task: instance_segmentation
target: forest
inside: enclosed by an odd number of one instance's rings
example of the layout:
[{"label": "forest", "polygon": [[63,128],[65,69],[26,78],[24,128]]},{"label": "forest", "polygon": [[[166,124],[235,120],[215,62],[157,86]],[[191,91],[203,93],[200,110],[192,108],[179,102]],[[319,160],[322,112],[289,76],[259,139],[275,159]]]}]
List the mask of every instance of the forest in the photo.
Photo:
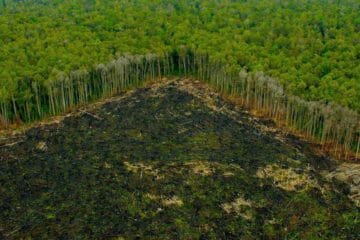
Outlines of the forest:
[{"label": "forest", "polygon": [[129,1],[14,1],[4,0],[0,12],[0,110],[1,119],[3,127],[14,122],[29,122],[62,112],[77,105],[116,93],[129,86],[138,85],[142,80],[168,75],[192,75],[211,82],[223,92],[240,95],[248,107],[265,110],[270,116],[283,119],[288,125],[324,142],[328,141],[339,143],[347,149],[359,151],[360,69],[360,3],[356,1],[254,1],[149,1],[145,0]]}]

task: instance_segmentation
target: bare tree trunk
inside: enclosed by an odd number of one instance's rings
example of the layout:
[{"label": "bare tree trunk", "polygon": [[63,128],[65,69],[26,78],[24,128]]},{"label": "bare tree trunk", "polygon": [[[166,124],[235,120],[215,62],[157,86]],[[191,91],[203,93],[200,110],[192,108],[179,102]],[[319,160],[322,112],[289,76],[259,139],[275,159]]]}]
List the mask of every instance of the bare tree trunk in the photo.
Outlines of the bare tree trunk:
[{"label": "bare tree trunk", "polygon": [[355,154],[356,159],[359,159],[359,156],[358,156],[360,148],[360,134],[359,134],[357,146],[356,155]]},{"label": "bare tree trunk", "polygon": [[15,100],[13,96],[12,98],[13,108],[15,116],[16,118],[17,116],[17,110]]}]

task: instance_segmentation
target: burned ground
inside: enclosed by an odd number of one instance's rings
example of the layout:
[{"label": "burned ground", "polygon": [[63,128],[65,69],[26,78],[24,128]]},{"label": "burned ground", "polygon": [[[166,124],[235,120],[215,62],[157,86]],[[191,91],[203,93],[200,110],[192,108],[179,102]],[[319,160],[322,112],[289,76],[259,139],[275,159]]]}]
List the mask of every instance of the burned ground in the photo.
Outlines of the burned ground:
[{"label": "burned ground", "polygon": [[323,177],[318,173],[334,167],[333,163],[325,158],[316,156],[308,145],[295,137],[269,130],[273,126],[271,122],[254,118],[244,110],[225,101],[218,95],[199,83],[184,79],[178,79],[155,84],[126,93],[106,102],[69,115],[60,122],[32,128],[8,140],[0,148],[0,237],[11,239],[31,237],[35,239],[89,239],[100,238],[129,239],[270,239],[359,239],[360,210],[348,197],[349,187],[336,180]]}]

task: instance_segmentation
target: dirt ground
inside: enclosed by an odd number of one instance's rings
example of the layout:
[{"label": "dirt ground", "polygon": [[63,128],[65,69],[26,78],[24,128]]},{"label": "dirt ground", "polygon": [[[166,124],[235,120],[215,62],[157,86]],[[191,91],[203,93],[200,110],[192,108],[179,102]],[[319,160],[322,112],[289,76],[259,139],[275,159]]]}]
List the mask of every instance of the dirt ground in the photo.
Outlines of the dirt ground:
[{"label": "dirt ground", "polygon": [[78,110],[60,121],[28,129],[23,133],[2,141],[0,148],[0,239],[197,239],[360,239],[360,210],[348,196],[351,187],[333,177],[326,177],[320,173],[336,169],[336,164],[328,159],[314,154],[308,144],[292,136],[275,129],[271,121],[253,117],[246,111],[222,99],[218,94],[196,81],[185,79],[172,79],[159,82],[136,90],[121,94],[113,99]]}]

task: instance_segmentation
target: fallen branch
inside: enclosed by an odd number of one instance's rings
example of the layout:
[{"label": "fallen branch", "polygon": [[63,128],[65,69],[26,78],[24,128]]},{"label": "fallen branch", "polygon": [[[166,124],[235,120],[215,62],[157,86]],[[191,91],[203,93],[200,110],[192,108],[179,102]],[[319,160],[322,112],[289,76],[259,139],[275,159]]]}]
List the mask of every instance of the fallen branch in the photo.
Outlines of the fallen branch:
[{"label": "fallen branch", "polygon": [[93,114],[86,111],[80,111],[84,114],[86,114],[100,121],[104,119],[98,116]]},{"label": "fallen branch", "polygon": [[0,147],[9,147],[15,145],[19,143],[24,142],[22,139],[21,141],[19,141],[7,144],[1,145]]}]

